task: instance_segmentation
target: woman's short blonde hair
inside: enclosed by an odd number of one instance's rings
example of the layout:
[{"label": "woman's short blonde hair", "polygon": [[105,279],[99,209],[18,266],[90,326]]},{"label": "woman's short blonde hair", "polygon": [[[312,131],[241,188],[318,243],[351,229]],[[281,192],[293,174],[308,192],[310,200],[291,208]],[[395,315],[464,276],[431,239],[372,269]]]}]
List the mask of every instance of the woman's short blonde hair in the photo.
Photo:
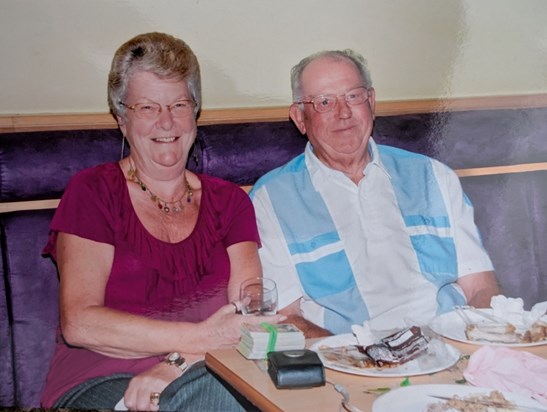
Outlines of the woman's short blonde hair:
[{"label": "woman's short blonde hair", "polygon": [[196,102],[195,111],[196,118],[201,106],[201,92],[200,69],[198,61],[192,50],[184,41],[164,33],[152,32],[136,36],[120,46],[114,55],[108,79],[108,103],[112,115],[124,117],[126,108],[120,103],[125,101],[129,82],[133,73],[143,71],[150,72],[161,78],[178,80],[186,82],[192,98]]}]

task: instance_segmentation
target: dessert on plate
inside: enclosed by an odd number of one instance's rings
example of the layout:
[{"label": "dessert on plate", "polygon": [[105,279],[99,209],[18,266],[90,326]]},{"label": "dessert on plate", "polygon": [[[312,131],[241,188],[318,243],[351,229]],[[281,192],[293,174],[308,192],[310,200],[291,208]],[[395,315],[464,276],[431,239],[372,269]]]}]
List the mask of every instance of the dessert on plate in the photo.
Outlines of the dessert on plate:
[{"label": "dessert on plate", "polygon": [[423,334],[421,328],[417,326],[412,326],[398,331],[381,339],[377,342],[369,345],[353,345],[334,347],[328,347],[322,346],[317,349],[327,360],[342,365],[359,368],[387,368],[396,367],[412,360],[427,352],[429,341]]},{"label": "dessert on plate", "polygon": [[[491,299],[491,310],[476,309],[471,307],[456,307],[455,310],[465,323],[465,337],[471,341],[480,341],[496,343],[521,344],[541,342],[547,340],[547,316],[545,316],[546,304],[542,303],[535,305],[530,312],[523,309],[523,302],[521,298],[508,298],[499,294]],[[468,312],[478,315],[471,319],[466,313]]]}]

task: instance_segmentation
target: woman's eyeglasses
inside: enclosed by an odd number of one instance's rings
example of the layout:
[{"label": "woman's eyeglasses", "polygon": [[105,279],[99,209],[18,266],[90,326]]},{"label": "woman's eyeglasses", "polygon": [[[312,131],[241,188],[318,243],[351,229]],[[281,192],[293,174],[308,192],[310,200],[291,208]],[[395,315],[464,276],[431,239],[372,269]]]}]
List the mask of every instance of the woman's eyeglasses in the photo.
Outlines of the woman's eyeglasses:
[{"label": "woman's eyeglasses", "polygon": [[[120,104],[128,109],[133,111],[138,118],[152,120],[158,118],[163,109],[159,103],[138,103],[130,106],[120,101]],[[195,102],[192,100],[179,100],[171,104],[163,106],[175,117],[183,117],[193,113],[196,106]]]}]

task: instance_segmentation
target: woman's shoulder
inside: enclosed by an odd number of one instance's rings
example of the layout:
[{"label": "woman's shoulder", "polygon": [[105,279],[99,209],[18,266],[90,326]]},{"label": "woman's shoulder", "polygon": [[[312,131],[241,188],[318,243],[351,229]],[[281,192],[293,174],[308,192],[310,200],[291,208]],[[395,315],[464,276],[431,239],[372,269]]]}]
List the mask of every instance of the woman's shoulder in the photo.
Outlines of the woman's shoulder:
[{"label": "woman's shoulder", "polygon": [[237,195],[245,194],[245,192],[240,186],[235,183],[225,180],[221,178],[209,175],[202,174],[198,174],[198,177],[202,184],[202,187],[204,191],[218,196],[234,194]]},{"label": "woman's shoulder", "polygon": [[252,205],[251,201],[247,193],[237,184],[220,178],[208,175],[198,175],[202,185],[202,203],[206,209],[211,209],[222,215],[229,215],[238,211],[245,210]]},{"label": "woman's shoulder", "polygon": [[125,178],[117,162],[106,163],[80,170],[71,178],[65,191],[65,196],[67,192],[72,193],[89,194],[94,193],[103,196],[106,192],[115,191],[119,191],[125,183]]},{"label": "woman's shoulder", "polygon": [[71,184],[78,183],[88,183],[88,184],[99,181],[103,182],[106,180],[124,180],[123,175],[119,166],[118,162],[111,162],[98,165],[83,169],[77,172],[71,179]]},{"label": "woman's shoulder", "polygon": [[119,177],[121,169],[120,168],[118,162],[109,162],[94,166],[83,169],[79,171],[75,174],[73,178],[86,179],[90,179],[99,177],[103,177],[114,176]]}]

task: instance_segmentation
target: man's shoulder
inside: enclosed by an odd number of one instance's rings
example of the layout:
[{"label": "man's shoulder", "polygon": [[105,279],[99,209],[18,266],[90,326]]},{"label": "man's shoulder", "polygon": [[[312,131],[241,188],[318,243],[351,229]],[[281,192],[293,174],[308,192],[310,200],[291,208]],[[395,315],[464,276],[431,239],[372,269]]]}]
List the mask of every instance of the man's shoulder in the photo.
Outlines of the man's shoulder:
[{"label": "man's shoulder", "polygon": [[288,175],[292,175],[300,173],[306,170],[305,159],[305,155],[306,154],[302,153],[284,164],[272,170],[259,178],[253,186],[253,188],[250,193],[252,197],[259,188],[266,186],[275,182],[279,179],[282,179]]},{"label": "man's shoulder", "polygon": [[440,176],[451,178],[457,178],[455,171],[450,167],[441,161],[430,156],[410,151],[397,147],[385,145],[378,145],[378,152],[383,166],[387,169],[389,174],[393,177],[398,176],[404,179],[412,179],[416,174],[425,173],[434,173]]},{"label": "man's shoulder", "polygon": [[450,169],[446,164],[430,156],[393,146],[377,144],[377,146],[381,161],[385,164],[388,163],[400,164],[409,163],[415,166],[420,164],[426,167],[434,166],[443,169]]},{"label": "man's shoulder", "polygon": [[378,144],[377,146],[379,152],[382,157],[387,156],[394,158],[413,158],[427,160],[433,160],[432,158],[426,155],[420,153],[414,152],[401,148],[393,146],[387,145]]}]

